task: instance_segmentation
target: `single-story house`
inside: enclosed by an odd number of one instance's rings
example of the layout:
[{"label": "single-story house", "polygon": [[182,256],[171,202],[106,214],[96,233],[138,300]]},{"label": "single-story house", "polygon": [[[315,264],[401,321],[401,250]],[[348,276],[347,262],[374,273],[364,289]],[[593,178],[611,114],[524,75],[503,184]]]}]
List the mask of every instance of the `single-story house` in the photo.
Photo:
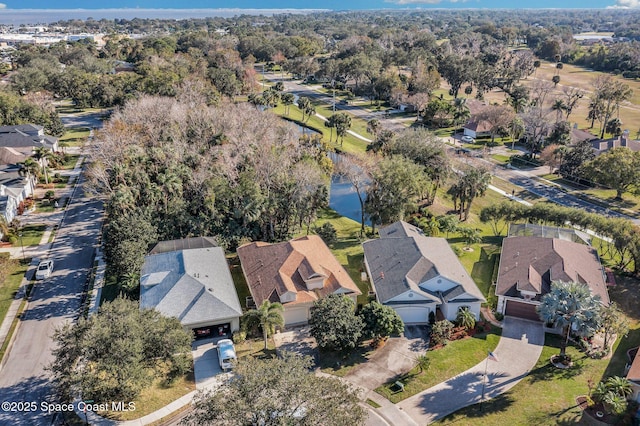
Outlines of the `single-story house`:
[{"label": "single-story house", "polygon": [[284,310],[285,326],[307,323],[310,315],[310,309],[316,301],[330,294],[343,294],[351,298],[355,303],[360,291],[345,269],[338,261],[321,238],[316,235],[309,235],[286,242],[271,244],[260,241],[241,246],[237,250],[244,275],[255,304],[259,307],[265,300],[282,303]]},{"label": "single-story house", "polygon": [[230,337],[233,332],[239,330],[239,320],[242,315],[241,307],[225,256],[224,250],[216,244],[212,238],[200,237],[158,243],[145,258],[140,280],[140,309],[155,309],[165,315],[178,318],[185,329],[192,329],[196,338]]},{"label": "single-story house", "polygon": [[602,140],[599,139],[591,141],[592,146],[597,155],[599,155],[610,150],[614,148],[623,147],[627,148],[633,151],[640,151],[640,141],[631,139],[627,129],[621,136],[613,138]]},{"label": "single-story house", "polygon": [[549,292],[552,281],[577,282],[587,285],[592,294],[600,296],[601,303],[609,305],[609,297],[606,285],[606,275],[596,250],[588,245],[557,238],[548,238],[533,236],[510,236],[503,240],[495,293],[498,298],[497,311],[503,314],[535,321],[540,321],[536,308],[540,303],[542,297]]},{"label": "single-story house", "polygon": [[21,125],[0,126],[0,147],[6,147],[13,148],[14,150],[23,154],[30,155],[37,147],[44,147],[54,152],[58,150],[58,139],[52,136],[46,135],[42,126],[29,124]]},{"label": "single-story house", "polygon": [[475,139],[479,136],[489,135],[491,130],[491,124],[485,121],[478,121],[472,119],[466,123],[463,127],[463,136],[469,136]]},{"label": "single-story house", "polygon": [[380,239],[363,242],[365,266],[378,302],[393,308],[406,324],[427,324],[431,313],[440,318],[439,311],[445,319],[453,321],[461,308],[467,308],[479,319],[481,304],[486,301],[480,290],[459,261],[445,238],[426,237],[421,229],[402,221],[400,221],[380,229]]}]

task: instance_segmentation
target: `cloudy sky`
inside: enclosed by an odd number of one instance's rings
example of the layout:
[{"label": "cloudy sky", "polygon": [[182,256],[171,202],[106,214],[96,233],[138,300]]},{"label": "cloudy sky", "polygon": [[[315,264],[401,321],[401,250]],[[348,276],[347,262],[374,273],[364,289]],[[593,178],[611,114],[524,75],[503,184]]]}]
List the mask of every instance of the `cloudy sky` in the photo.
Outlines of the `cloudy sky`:
[{"label": "cloudy sky", "polygon": [[205,8],[317,8],[338,10],[355,9],[370,9],[419,7],[424,8],[517,8],[521,7],[534,8],[598,8],[615,7],[640,8],[640,0],[534,0],[530,2],[515,2],[511,0],[347,0],[325,0],[316,3],[297,0],[184,0],[180,1],[172,0],[109,0],[105,2],[90,2],[86,0],[7,0],[0,4],[0,8],[13,9],[74,9],[78,8],[87,9],[110,8],[170,8],[174,9]]}]

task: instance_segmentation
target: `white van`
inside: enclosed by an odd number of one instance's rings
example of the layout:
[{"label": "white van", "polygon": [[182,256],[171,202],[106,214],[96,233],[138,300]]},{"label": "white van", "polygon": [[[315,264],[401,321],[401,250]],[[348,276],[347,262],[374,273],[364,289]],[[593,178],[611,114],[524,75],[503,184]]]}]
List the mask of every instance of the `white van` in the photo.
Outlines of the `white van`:
[{"label": "white van", "polygon": [[219,361],[220,367],[225,371],[229,369],[233,368],[236,361],[236,354],[235,349],[233,343],[230,339],[223,339],[217,342],[217,350]]}]

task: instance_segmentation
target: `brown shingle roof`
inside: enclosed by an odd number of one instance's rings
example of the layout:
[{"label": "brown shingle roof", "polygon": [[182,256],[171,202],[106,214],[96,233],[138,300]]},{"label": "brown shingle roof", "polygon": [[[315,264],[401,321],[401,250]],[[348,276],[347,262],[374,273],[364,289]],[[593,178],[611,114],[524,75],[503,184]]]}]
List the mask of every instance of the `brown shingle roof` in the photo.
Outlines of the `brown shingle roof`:
[{"label": "brown shingle roof", "polygon": [[[285,303],[287,305],[299,303],[312,302],[340,290],[347,294],[361,294],[357,286],[320,237],[316,235],[310,235],[286,242],[274,244],[256,242],[239,247],[237,251],[239,256],[249,289],[257,305],[261,304],[264,300],[279,301],[281,296],[288,292],[293,292],[297,295],[295,301]],[[308,291],[305,280],[319,278],[323,280],[323,288]]]},{"label": "brown shingle roof", "polygon": [[505,296],[520,297],[520,291],[536,292],[538,300],[543,295],[549,292],[551,281],[574,281],[586,284],[590,287],[592,294],[600,296],[602,304],[609,305],[609,299],[602,267],[595,249],[589,246],[560,239],[523,236],[516,236],[503,239],[502,251],[496,287],[496,294]]}]

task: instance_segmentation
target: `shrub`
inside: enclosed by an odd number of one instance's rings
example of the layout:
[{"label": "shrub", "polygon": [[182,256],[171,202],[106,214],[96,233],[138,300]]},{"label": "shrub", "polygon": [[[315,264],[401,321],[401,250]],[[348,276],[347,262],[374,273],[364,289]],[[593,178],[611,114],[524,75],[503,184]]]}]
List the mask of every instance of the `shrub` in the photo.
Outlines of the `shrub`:
[{"label": "shrub", "polygon": [[237,344],[242,343],[246,340],[247,334],[245,331],[237,331],[233,333],[232,338],[233,342]]},{"label": "shrub", "polygon": [[504,315],[503,314],[499,312],[496,312],[495,311],[494,316],[497,321],[502,321],[504,319]]},{"label": "shrub", "polygon": [[337,240],[337,232],[334,226],[331,223],[327,222],[321,226],[315,229],[315,231],[322,239],[328,246],[332,246]]},{"label": "shrub", "polygon": [[431,340],[434,345],[445,344],[450,338],[452,334],[454,326],[449,320],[445,320],[435,322],[431,329]]}]

